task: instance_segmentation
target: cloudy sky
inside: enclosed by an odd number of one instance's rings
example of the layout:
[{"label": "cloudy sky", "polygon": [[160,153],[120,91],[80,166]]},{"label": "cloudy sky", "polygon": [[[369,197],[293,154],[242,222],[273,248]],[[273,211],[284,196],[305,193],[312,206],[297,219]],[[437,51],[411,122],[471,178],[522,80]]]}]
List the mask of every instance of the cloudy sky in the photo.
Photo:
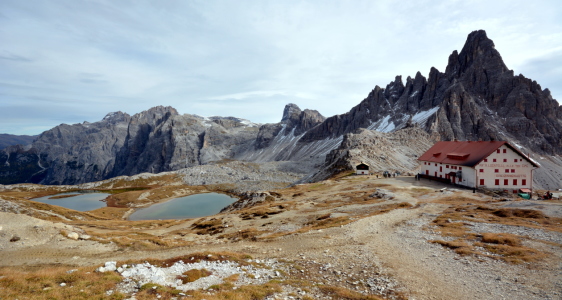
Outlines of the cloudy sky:
[{"label": "cloudy sky", "polygon": [[158,105],[171,105],[180,112],[205,116],[235,116],[262,123],[279,121],[285,104],[294,103],[303,108],[316,109],[326,116],[344,113],[357,104],[377,85],[384,86],[397,75],[412,76],[419,70],[426,77],[432,65],[443,72],[449,55],[455,49],[460,50],[471,30],[484,29],[493,41],[508,67],[550,89],[555,99],[562,100],[562,6],[558,0],[456,1],[353,1],[226,1],[161,1],[1,0],[0,5],[0,133],[36,134],[62,123],[99,122],[108,112],[123,111],[131,115]]}]

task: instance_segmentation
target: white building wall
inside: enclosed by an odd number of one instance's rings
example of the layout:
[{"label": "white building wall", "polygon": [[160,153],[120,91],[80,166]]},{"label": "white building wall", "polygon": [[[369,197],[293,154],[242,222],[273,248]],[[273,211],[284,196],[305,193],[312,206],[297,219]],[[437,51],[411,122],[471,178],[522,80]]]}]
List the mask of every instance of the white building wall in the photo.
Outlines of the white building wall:
[{"label": "white building wall", "polygon": [[369,171],[367,170],[357,170],[356,173],[358,175],[369,175]]},{"label": "white building wall", "polygon": [[[436,163],[432,162],[421,162],[421,173],[427,175],[446,179],[449,173],[453,172],[462,171],[462,177],[460,181],[456,177],[454,183],[462,185],[472,187],[474,186],[474,170],[469,167],[457,165]],[[454,181],[450,178],[452,183]]]},{"label": "white building wall", "polygon": [[[436,177],[445,178],[447,174],[451,172],[462,171],[462,180],[455,183],[469,187],[485,187],[491,189],[505,190],[514,191],[521,188],[525,188],[532,189],[532,175],[533,165],[525,158],[505,145],[498,148],[499,152],[495,151],[473,168],[465,166],[427,162],[421,162],[421,173]],[[484,180],[484,184],[480,185],[482,179]],[[505,181],[507,178],[507,185]]]},{"label": "white building wall", "polygon": [[458,183],[460,184],[469,187],[475,187],[475,169],[474,169],[470,167],[463,167],[462,172],[462,182]]},{"label": "white building wall", "polygon": [[[504,190],[516,190],[522,188],[532,189],[532,171],[534,167],[528,160],[517,153],[507,146],[504,145],[499,148],[500,153],[494,152],[476,166],[477,185],[491,189]],[[481,184],[481,180],[484,180],[483,185]]]}]

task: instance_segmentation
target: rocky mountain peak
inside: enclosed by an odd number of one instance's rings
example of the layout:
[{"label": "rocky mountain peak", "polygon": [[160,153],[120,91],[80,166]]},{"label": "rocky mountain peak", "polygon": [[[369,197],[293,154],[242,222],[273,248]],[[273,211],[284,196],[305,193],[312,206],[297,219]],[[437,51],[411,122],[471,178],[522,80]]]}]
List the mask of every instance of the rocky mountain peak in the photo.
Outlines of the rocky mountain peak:
[{"label": "rocky mountain peak", "polygon": [[469,34],[465,43],[460,53],[455,50],[449,57],[449,59],[446,71],[450,78],[459,76],[471,69],[476,69],[483,70],[493,76],[498,76],[505,72],[509,71],[502,59],[500,54],[495,48],[495,46],[492,40],[488,38],[486,32],[483,30],[477,30]]},{"label": "rocky mountain peak", "polygon": [[303,111],[295,104],[290,103],[285,106],[282,119],[280,124],[285,124],[288,130],[295,129],[295,134],[299,135],[317,125],[325,120],[325,117],[321,115],[318,111],[306,109]]},{"label": "rocky mountain peak", "polygon": [[[116,111],[118,112],[112,112],[107,114],[103,119],[103,121],[105,121],[109,122],[113,124],[126,121],[129,116],[129,115],[120,111]],[[84,122],[84,124],[91,124],[88,122]]]},{"label": "rocky mountain peak", "polygon": [[291,120],[297,120],[301,113],[301,110],[296,104],[290,103],[285,106],[283,113],[282,121],[280,122],[285,123]]}]

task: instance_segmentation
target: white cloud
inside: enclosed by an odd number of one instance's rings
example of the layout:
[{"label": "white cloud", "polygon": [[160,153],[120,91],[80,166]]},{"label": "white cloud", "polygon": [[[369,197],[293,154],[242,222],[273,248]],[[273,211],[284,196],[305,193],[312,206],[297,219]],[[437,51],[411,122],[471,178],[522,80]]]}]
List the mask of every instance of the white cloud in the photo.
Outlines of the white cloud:
[{"label": "white cloud", "polygon": [[[170,105],[185,113],[204,115],[232,115],[258,122],[278,122],[285,103],[295,103],[304,108],[316,109],[326,116],[344,113],[357,104],[377,85],[384,86],[397,75],[412,76],[418,71],[426,76],[432,66],[444,71],[448,56],[455,49],[460,50],[471,31],[484,28],[509,67],[549,88],[556,99],[562,99],[562,88],[559,83],[561,62],[559,52],[562,46],[562,26],[559,16],[562,9],[557,1],[534,1],[532,5],[525,1],[358,1],[109,1],[78,1],[74,0],[36,1],[3,0],[0,4],[0,132],[37,134],[23,124],[53,124],[100,120],[106,113],[119,110],[133,114],[157,105]],[[7,110],[15,103],[20,107],[32,107],[38,112],[30,119],[23,114],[16,119],[7,118]]]}]

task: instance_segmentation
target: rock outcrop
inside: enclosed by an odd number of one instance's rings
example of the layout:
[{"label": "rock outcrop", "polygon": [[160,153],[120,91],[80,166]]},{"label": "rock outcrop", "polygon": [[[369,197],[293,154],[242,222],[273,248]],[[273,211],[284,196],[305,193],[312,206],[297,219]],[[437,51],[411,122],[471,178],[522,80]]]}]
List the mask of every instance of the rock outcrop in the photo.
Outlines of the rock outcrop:
[{"label": "rock outcrop", "polygon": [[319,171],[312,175],[303,179],[302,182],[315,182],[320,180],[324,180],[335,174],[348,171],[354,170],[357,165],[361,163],[365,163],[369,165],[369,169],[371,173],[380,173],[387,171],[392,173],[396,172],[405,173],[415,170],[419,164],[417,160],[423,153],[433,145],[433,142],[428,134],[420,128],[415,126],[387,133],[361,129],[355,134],[351,133],[345,135],[341,144],[338,148],[331,151],[326,157],[325,163],[319,169]]}]

